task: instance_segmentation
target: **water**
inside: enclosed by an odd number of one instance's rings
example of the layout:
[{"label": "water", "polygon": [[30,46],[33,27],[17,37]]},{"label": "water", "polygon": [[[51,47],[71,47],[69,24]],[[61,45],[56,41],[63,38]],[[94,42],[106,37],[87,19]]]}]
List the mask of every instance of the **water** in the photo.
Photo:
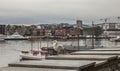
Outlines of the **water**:
[{"label": "water", "polygon": [[[10,63],[19,61],[20,57],[19,56],[21,50],[30,50],[31,48],[31,42],[26,40],[22,41],[10,41],[0,42],[0,67],[4,67],[8,65],[8,63]],[[120,46],[120,42],[116,43],[117,42],[112,42],[108,40],[96,40],[95,43],[95,45],[101,46],[101,45],[105,47],[119,47]],[[60,44],[67,45],[71,45],[75,46],[76,45],[77,47],[78,42],[76,41],[71,40],[73,41],[59,41]],[[84,41],[86,40],[80,40],[80,44],[81,46],[85,46],[85,43],[87,45],[91,45],[91,41],[89,38],[88,40]],[[36,47],[36,49],[40,47],[40,42],[37,41],[36,42],[35,41],[33,45],[35,49]],[[46,41],[42,41],[41,43],[43,44],[41,46],[47,47],[47,43]],[[52,41],[47,42],[49,43],[49,45],[48,46],[52,46]]]}]

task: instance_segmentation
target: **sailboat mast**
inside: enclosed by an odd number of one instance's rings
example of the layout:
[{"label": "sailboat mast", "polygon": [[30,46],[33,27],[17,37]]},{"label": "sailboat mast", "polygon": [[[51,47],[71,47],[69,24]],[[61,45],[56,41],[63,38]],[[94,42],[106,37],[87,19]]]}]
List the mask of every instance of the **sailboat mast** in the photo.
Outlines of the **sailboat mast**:
[{"label": "sailboat mast", "polygon": [[30,37],[31,45],[31,50],[33,50],[33,42],[32,37]]},{"label": "sailboat mast", "polygon": [[47,36],[47,49],[48,47],[48,41],[49,41]]},{"label": "sailboat mast", "polygon": [[40,48],[39,43],[40,45],[39,41],[39,37],[36,37],[36,41],[38,42],[38,51]]},{"label": "sailboat mast", "polygon": [[92,20],[92,47],[94,50],[94,22]]},{"label": "sailboat mast", "polygon": [[80,46],[79,41],[80,43],[79,38],[79,33],[78,35],[78,50],[80,50]]},{"label": "sailboat mast", "polygon": [[41,36],[40,38],[40,49],[41,47]]}]

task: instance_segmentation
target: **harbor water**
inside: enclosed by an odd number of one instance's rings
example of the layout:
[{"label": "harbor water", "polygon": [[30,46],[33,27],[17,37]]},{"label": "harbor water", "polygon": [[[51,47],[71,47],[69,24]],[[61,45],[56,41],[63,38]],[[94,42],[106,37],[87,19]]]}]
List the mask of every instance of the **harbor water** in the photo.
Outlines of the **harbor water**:
[{"label": "harbor water", "polygon": [[[31,42],[27,40],[21,40],[17,41],[19,40],[13,41],[14,40],[10,41],[11,40],[7,41],[7,40],[3,42],[0,42],[0,67],[4,67],[8,65],[8,63],[16,62],[20,60],[19,53],[20,55],[20,51],[25,50],[31,50],[32,46],[31,47]],[[109,47],[107,48],[115,47],[119,47],[120,46],[120,42],[112,42],[108,40],[104,40],[106,39],[102,40],[95,40],[94,43],[96,45],[99,47],[100,46]],[[65,45],[77,46],[78,45],[78,41],[76,40],[71,40],[67,41],[58,41],[60,44]],[[80,40],[80,46],[91,45],[92,44],[90,39],[86,40]],[[51,47],[52,47],[52,41],[49,40],[48,42],[48,46],[46,41],[42,41],[41,43],[41,47],[48,47],[46,46]],[[33,47],[36,49],[40,48],[40,42],[39,41],[35,41],[33,44]]]}]

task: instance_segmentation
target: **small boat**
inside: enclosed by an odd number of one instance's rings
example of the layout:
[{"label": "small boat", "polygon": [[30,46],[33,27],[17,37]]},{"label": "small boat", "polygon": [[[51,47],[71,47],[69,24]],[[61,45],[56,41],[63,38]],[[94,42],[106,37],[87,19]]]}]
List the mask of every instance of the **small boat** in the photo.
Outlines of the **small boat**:
[{"label": "small boat", "polygon": [[[29,51],[21,51],[20,58],[21,56],[22,60],[40,60],[45,59],[48,54],[48,52],[46,51],[44,51],[41,49],[42,48],[38,46],[38,48],[36,50],[35,47],[33,49],[33,45],[34,39],[32,39],[37,37],[31,37],[30,39],[31,41],[31,50]],[[39,38],[37,38],[37,39],[38,39]]]},{"label": "small boat", "polygon": [[21,60],[41,60],[46,58],[47,54],[47,52],[46,51],[38,50],[33,50],[29,51],[20,51],[23,53],[19,56],[23,59]]},{"label": "small boat", "polygon": [[1,39],[0,37],[0,42],[2,42],[6,40],[2,38]]},{"label": "small boat", "polygon": [[110,41],[120,42],[120,36],[117,36],[117,37],[110,39]]}]

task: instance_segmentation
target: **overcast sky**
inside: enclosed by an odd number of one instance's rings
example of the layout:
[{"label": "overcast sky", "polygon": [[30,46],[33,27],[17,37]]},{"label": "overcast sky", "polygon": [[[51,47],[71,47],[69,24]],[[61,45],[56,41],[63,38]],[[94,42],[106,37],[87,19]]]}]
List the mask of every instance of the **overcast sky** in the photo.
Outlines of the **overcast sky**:
[{"label": "overcast sky", "polygon": [[56,23],[66,22],[69,23],[75,23],[76,20],[79,19],[83,20],[85,24],[86,23],[87,23],[91,21],[91,20],[95,20],[95,21],[102,18],[107,18],[112,17],[112,18],[120,16],[120,0],[0,0],[0,23],[8,23],[21,24],[25,24],[30,23],[28,24],[35,23],[47,23],[45,24]]}]

